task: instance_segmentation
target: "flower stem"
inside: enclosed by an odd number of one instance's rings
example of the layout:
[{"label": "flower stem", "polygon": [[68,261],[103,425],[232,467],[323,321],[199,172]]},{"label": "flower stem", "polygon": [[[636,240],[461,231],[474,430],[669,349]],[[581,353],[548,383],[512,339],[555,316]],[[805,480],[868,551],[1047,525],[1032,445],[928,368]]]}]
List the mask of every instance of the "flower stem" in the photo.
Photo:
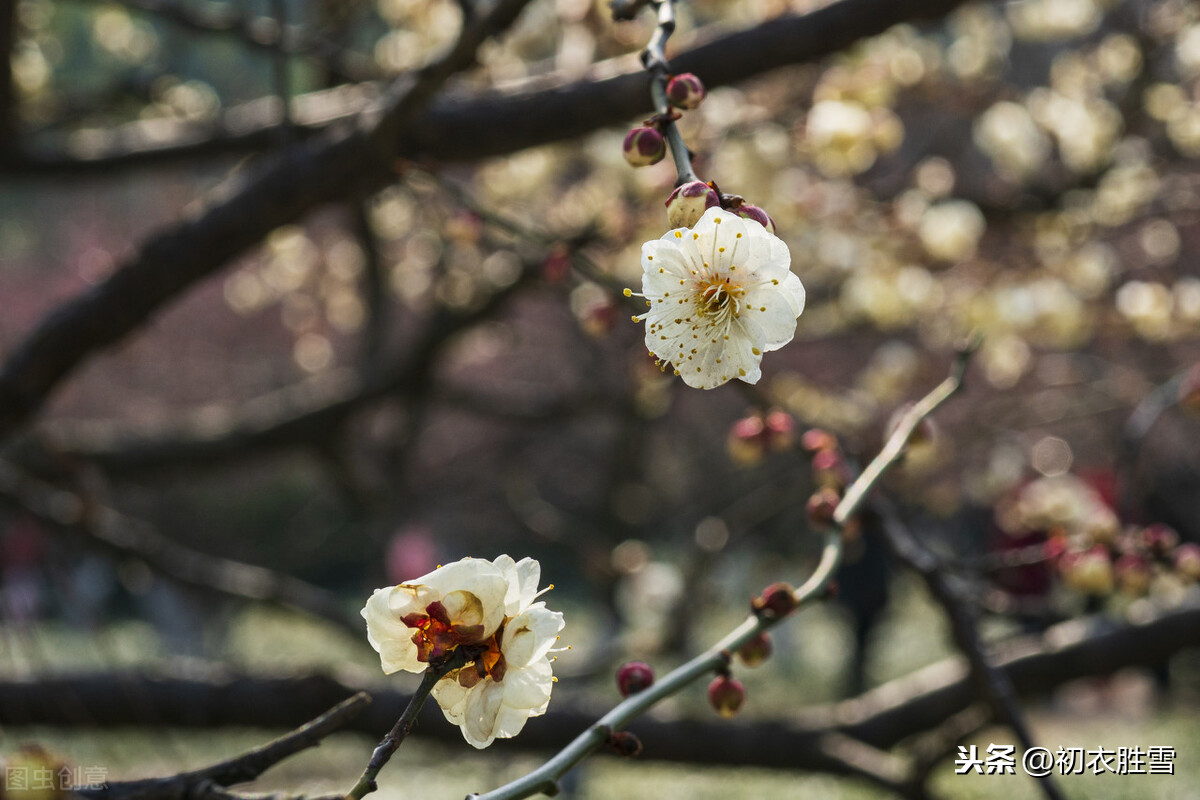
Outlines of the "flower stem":
[{"label": "flower stem", "polygon": [[691,155],[675,123],[670,120],[671,108],[666,96],[666,85],[669,68],[665,55],[666,42],[675,29],[675,0],[655,0],[654,5],[658,14],[658,25],[641,56],[643,64],[651,77],[651,93],[656,113],[662,117],[660,128],[669,146],[678,176],[676,185],[698,180],[691,164]]},{"label": "flower stem", "polygon": [[453,657],[438,666],[431,665],[423,675],[422,681],[394,726],[375,748],[369,762],[355,786],[346,795],[347,800],[359,800],[377,789],[377,777],[415,725],[418,714],[436,684],[450,671],[461,666],[464,659],[458,649]]}]

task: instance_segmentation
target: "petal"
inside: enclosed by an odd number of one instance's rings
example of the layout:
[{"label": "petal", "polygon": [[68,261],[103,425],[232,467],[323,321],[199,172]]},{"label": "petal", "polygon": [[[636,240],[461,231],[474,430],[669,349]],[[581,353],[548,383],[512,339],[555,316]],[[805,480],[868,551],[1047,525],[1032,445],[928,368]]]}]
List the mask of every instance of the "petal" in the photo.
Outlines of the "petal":
[{"label": "petal", "polygon": [[400,608],[407,608],[413,597],[413,592],[405,591],[399,587],[389,587],[376,590],[368,600],[360,615],[366,620],[368,641],[379,654],[383,671],[387,674],[402,670],[413,672],[424,672],[427,665],[417,661],[417,649],[412,640],[413,630],[402,622],[392,605],[392,598],[400,597]]},{"label": "petal", "polygon": [[537,603],[507,623],[500,644],[506,663],[510,669],[521,669],[538,659],[543,659],[552,647],[564,625],[562,613],[546,609],[543,603]]},{"label": "petal", "polygon": [[532,604],[537,594],[537,589],[541,575],[539,562],[528,557],[514,563],[510,556],[502,555],[493,562],[505,577],[508,585],[505,600],[505,615],[513,618]]},{"label": "petal", "polygon": [[761,327],[764,337],[762,349],[766,351],[776,350],[791,341],[794,336],[797,318],[803,307],[804,291],[798,277],[790,273],[777,285],[766,283],[752,288],[745,297],[746,307],[741,314]]},{"label": "petal", "polygon": [[478,684],[470,690],[460,685],[456,675],[439,680],[435,685],[431,693],[434,698],[442,709],[447,720],[453,724],[458,725],[463,725],[466,703],[470,691],[475,690],[482,684]]},{"label": "petal", "polygon": [[490,745],[495,737],[495,723],[503,702],[504,688],[490,679],[482,682],[468,692],[464,710],[464,717],[460,726],[465,739],[475,748],[482,749]]},{"label": "petal", "polygon": [[503,705],[528,711],[543,708],[549,701],[553,686],[552,668],[549,659],[543,658],[522,669],[509,671],[501,683],[504,690]]}]

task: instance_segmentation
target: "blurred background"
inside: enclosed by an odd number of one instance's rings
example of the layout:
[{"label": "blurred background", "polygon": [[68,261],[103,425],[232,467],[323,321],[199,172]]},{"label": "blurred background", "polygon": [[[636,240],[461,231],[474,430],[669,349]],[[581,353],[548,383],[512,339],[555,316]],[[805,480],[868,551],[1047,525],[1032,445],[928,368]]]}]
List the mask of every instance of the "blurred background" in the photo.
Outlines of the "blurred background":
[{"label": "blurred background", "polygon": [[[639,246],[667,229],[663,204],[677,177],[669,162],[634,170],[620,156],[625,128],[605,119],[564,140],[559,119],[528,118],[530,148],[494,143],[485,125],[442,150],[417,140],[367,192],[351,188],[232,259],[70,374],[37,415],[0,445],[0,748],[9,762],[103,769],[109,779],[171,774],[237,753],[306,718],[286,692],[258,710],[254,683],[241,704],[202,693],[233,682],[322,676],[348,686],[410,691],[416,681],[382,676],[356,613],[371,592],[464,556],[535,556],[567,621],[552,710],[519,738],[476,755],[445,722],[427,722],[402,750],[380,796],[463,796],[525,773],[617,698],[613,667],[635,657],[665,670],[712,643],[744,616],[748,599],[773,580],[803,581],[820,551],[804,503],[831,476],[802,445],[812,427],[836,436],[844,464],[863,464],[877,451],[893,413],[940,382],[965,335],[984,334],[965,387],[884,487],[974,605],[983,637],[1008,654],[1020,636],[1046,650],[1104,634],[1099,661],[1045,667],[1021,686],[1038,743],[1072,748],[1175,746],[1175,775],[1082,775],[1062,781],[1072,798],[1200,798],[1200,629],[1196,616],[1200,529],[1200,275],[1200,7],[1182,0],[1037,0],[955,3],[902,3],[913,20],[876,33],[860,13],[836,18],[846,50],[775,69],[735,67],[747,79],[725,86],[719,57],[697,71],[713,88],[679,123],[701,176],[769,211],[809,295],[793,344],[766,357],[762,382],[698,392],[653,366],[620,289],[640,286]],[[455,40],[472,0],[9,0],[0,29],[11,67],[0,100],[0,354],[12,365],[39,322],[110,281],[159,231],[371,109],[389,79],[425,65]],[[946,616],[917,576],[891,560],[864,520],[851,531],[837,595],[777,631],[774,657],[757,670],[739,669],[749,697],[738,724],[825,724],[919,694],[958,666]],[[615,24],[605,1],[537,0],[445,88],[434,109],[581,86],[636,69],[654,14]],[[665,704],[671,755],[589,761],[563,789],[574,797],[884,797],[871,783],[742,756],[715,767],[687,743],[717,722],[696,687]],[[839,0],[699,0],[682,4],[669,56],[759,25],[764,31]],[[387,721],[284,764],[263,789],[328,793],[352,783]],[[954,736],[932,762],[931,797],[1037,797],[1026,776],[955,776],[954,743],[1013,743],[1012,733],[983,721]],[[1133,624],[1154,644],[1131,648],[1121,634]],[[877,746],[918,753],[904,736]]]}]

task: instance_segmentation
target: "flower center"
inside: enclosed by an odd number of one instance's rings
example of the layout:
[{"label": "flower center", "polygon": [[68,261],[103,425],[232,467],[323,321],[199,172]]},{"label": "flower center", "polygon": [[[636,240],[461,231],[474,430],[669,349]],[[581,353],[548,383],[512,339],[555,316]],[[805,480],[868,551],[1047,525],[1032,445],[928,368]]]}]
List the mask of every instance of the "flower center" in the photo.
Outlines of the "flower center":
[{"label": "flower center", "polygon": [[457,625],[452,622],[445,607],[441,602],[436,601],[429,604],[424,615],[416,613],[407,615],[400,620],[408,627],[416,629],[411,639],[417,648],[419,661],[425,663],[442,658],[459,645],[478,643],[484,631],[484,625]]},{"label": "flower center", "polygon": [[500,648],[499,643],[504,627],[502,624],[500,628],[492,637],[476,646],[481,649],[474,662],[466,665],[457,673],[457,682],[465,688],[470,688],[489,676],[497,683],[502,681],[506,672],[506,662]]},{"label": "flower center", "polygon": [[728,277],[715,276],[711,279],[704,279],[699,282],[695,297],[696,305],[702,315],[709,318],[716,324],[723,324],[740,314],[741,298],[746,291],[739,285],[732,283]]}]

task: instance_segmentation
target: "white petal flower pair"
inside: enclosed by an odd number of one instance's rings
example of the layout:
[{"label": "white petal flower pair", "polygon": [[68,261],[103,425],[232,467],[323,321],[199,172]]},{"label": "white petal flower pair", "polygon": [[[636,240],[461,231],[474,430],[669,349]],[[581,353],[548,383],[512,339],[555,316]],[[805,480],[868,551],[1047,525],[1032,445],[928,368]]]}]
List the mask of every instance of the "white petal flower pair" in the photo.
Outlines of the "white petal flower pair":
[{"label": "white petal flower pair", "polygon": [[450,655],[458,647],[471,648],[476,657],[438,682],[432,693],[449,721],[460,726],[466,740],[477,749],[487,747],[494,739],[516,736],[530,717],[545,713],[552,687],[551,652],[564,623],[561,613],[548,610],[542,602],[536,602],[541,565],[529,558],[516,562],[505,554],[491,562],[468,557],[404,584],[376,590],[361,612],[367,623],[368,640],[379,654],[385,674],[399,671],[424,672],[430,664]]},{"label": "white petal flower pair", "polygon": [[790,254],[786,245],[756,221],[745,219],[716,206],[707,210],[693,228],[680,228],[642,246],[643,292],[649,310],[633,319],[647,322],[645,344],[664,369],[670,364],[690,387],[710,389],[736,378],[753,385],[760,379],[762,353],[780,348],[793,339],[797,319],[804,307],[806,293],[798,277],[790,271]]}]

